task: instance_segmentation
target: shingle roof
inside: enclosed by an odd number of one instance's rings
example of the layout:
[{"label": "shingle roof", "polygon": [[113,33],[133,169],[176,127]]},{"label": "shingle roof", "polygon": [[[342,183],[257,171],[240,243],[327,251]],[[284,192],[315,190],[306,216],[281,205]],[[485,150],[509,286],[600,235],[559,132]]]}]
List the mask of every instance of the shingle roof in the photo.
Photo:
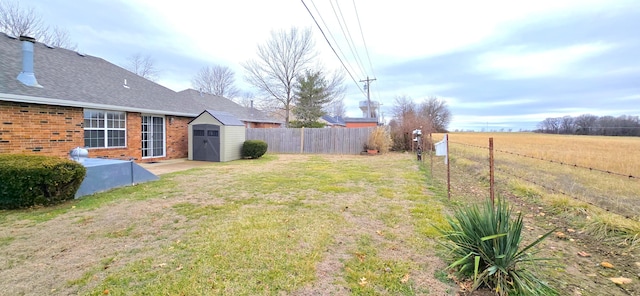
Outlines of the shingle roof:
[{"label": "shingle roof", "polygon": [[[0,93],[42,98],[47,98],[81,103],[98,104],[163,111],[179,113],[185,113],[184,103],[177,100],[173,91],[108,62],[103,59],[87,55],[82,56],[73,51],[59,48],[50,48],[41,43],[34,43],[34,71],[39,84],[44,87],[40,88],[25,86],[15,78],[22,69],[22,50],[21,41],[0,35]],[[128,88],[124,86],[125,80]]]},{"label": "shingle roof", "polygon": [[243,121],[256,122],[281,123],[282,122],[269,117],[263,112],[258,110],[244,107],[228,99],[223,97],[200,92],[192,89],[189,89],[178,92],[177,94],[180,99],[193,102],[191,108],[195,111],[200,112],[204,109],[208,109],[221,110],[232,114],[239,119]]},{"label": "shingle roof", "polygon": [[221,123],[226,126],[244,126],[244,123],[237,118],[231,114],[227,112],[211,110],[206,110],[200,114],[208,113]]},{"label": "shingle roof", "polygon": [[342,116],[338,116],[322,115],[324,116],[320,117],[328,123],[334,125],[340,125],[344,126],[345,124],[344,118],[340,117]]},{"label": "shingle roof", "polygon": [[378,122],[378,118],[361,118],[345,117],[344,120],[344,122],[358,122],[363,123]]},{"label": "shingle roof", "polygon": [[[195,90],[186,90],[178,93],[161,85],[146,79],[101,58],[88,55],[82,55],[74,51],[60,48],[51,48],[41,43],[34,43],[34,70],[36,78],[42,88],[25,86],[15,78],[22,70],[22,44],[19,40],[0,33],[0,100],[11,100],[15,101],[90,108],[100,108],[127,111],[142,112],[195,117],[206,109],[228,112],[242,120],[251,120],[250,111],[243,107],[223,97],[216,97],[214,101],[200,99]],[[257,122],[279,122],[260,113]]]}]

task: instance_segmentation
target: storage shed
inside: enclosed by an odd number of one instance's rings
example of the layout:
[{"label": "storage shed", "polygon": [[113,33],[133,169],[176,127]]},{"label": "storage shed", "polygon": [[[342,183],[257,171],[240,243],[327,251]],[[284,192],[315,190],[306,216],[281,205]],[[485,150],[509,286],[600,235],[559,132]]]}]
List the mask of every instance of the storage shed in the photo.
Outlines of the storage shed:
[{"label": "storage shed", "polygon": [[240,159],[242,146],[245,140],[245,127],[244,123],[229,113],[220,111],[206,110],[188,123],[189,127],[188,139],[189,143],[188,159],[206,161],[223,162]]}]

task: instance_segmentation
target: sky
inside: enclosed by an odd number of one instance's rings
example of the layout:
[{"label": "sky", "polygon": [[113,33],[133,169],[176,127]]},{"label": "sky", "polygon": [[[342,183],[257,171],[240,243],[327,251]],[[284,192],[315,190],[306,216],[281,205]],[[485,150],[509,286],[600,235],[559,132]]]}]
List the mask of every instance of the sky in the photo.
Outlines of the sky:
[{"label": "sky", "polygon": [[[449,1],[415,0],[382,1],[378,0],[238,0],[234,1],[92,0],[22,0],[20,4],[33,6],[47,24],[65,28],[80,52],[102,58],[118,65],[125,65],[128,57],[138,53],[151,56],[159,73],[157,82],[176,91],[190,88],[193,77],[202,66],[218,65],[228,67],[235,72],[236,86],[243,91],[259,94],[245,80],[242,64],[257,57],[257,46],[266,42],[274,31],[293,28],[311,29],[318,54],[315,64],[327,70],[344,70],[346,91],[344,100],[348,117],[362,117],[358,102],[366,100],[362,79],[375,78],[370,85],[370,97],[381,104],[380,113],[387,121],[391,118],[395,97],[406,96],[419,103],[431,97],[445,100],[452,114],[449,130],[532,130],[547,117],[576,116],[587,113],[601,116],[640,115],[640,0],[625,0]],[[336,57],[304,5],[309,8],[340,58]]]}]

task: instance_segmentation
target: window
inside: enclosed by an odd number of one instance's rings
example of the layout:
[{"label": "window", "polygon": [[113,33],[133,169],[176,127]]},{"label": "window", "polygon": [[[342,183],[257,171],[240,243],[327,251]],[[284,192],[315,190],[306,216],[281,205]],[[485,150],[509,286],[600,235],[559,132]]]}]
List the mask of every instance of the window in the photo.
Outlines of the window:
[{"label": "window", "polygon": [[126,147],[126,113],[113,111],[94,110],[84,109],[84,146],[90,148]]}]

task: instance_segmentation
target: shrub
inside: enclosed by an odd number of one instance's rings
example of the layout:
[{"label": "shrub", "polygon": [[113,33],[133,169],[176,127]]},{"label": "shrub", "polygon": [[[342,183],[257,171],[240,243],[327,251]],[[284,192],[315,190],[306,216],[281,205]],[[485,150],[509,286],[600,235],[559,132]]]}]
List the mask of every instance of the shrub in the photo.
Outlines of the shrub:
[{"label": "shrub", "polygon": [[519,295],[553,295],[558,294],[550,286],[539,280],[534,272],[526,269],[543,260],[550,260],[534,257],[536,251],[531,252],[531,248],[539,243],[555,230],[552,230],[525,247],[519,248],[522,238],[521,234],[523,226],[522,214],[518,214],[515,220],[511,220],[511,210],[504,201],[498,199],[496,205],[492,205],[490,200],[480,207],[476,205],[456,210],[453,216],[447,218],[450,230],[439,230],[447,240],[443,244],[451,253],[453,262],[448,268],[457,269],[460,274],[469,277],[473,276],[474,283],[473,290],[484,284],[493,289],[500,295],[507,295],[511,293]]},{"label": "shrub", "polygon": [[245,141],[242,147],[242,157],[255,159],[260,157],[264,155],[267,151],[268,146],[266,142],[261,140],[248,140],[246,141]]},{"label": "shrub", "polygon": [[392,140],[386,128],[382,127],[376,127],[370,134],[366,144],[365,145],[365,149],[372,149],[377,150],[381,153],[387,153],[390,149],[392,144]]},{"label": "shrub", "polygon": [[86,168],[82,165],[73,161],[57,157],[32,155],[0,154],[0,200],[0,209],[12,209],[28,207],[36,205],[50,205],[73,199],[86,174]]}]

